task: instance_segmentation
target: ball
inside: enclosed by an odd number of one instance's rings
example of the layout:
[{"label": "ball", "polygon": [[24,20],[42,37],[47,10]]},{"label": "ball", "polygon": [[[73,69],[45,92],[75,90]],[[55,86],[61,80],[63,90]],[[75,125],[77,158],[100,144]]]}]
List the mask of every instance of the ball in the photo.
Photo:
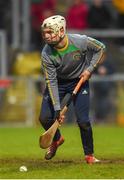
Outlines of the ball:
[{"label": "ball", "polygon": [[19,169],[20,172],[26,172],[27,171],[27,167],[25,166],[21,166]]}]

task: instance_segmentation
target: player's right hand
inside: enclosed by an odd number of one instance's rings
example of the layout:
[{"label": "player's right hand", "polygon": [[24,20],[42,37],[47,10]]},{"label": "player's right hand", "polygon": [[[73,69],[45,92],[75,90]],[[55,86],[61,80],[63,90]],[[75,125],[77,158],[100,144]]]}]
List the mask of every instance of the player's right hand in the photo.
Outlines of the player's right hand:
[{"label": "player's right hand", "polygon": [[56,110],[55,113],[54,118],[56,121],[56,118],[61,125],[64,121],[65,117],[65,116],[60,114],[60,110]]},{"label": "player's right hand", "polygon": [[60,115],[60,118],[58,120],[60,124],[60,125],[64,122],[65,118],[65,115]]}]

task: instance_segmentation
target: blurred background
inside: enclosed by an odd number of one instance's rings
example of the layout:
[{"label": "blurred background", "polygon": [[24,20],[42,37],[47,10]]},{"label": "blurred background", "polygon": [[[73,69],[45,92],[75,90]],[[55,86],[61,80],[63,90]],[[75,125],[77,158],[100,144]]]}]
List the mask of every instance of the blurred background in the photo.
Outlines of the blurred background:
[{"label": "blurred background", "polygon": [[[91,115],[93,123],[98,124],[103,123],[116,124],[124,127],[124,0],[63,0],[6,0],[0,0],[0,127],[7,126],[39,126],[39,115],[43,91],[44,89],[44,76],[41,67],[41,51],[44,45],[40,31],[40,26],[45,18],[57,14],[63,15],[67,20],[67,31],[70,33],[78,33],[87,35],[95,38],[105,43],[107,50],[106,59],[104,63],[95,71],[91,80]],[[67,114],[66,123],[73,123],[76,121],[72,103]]]}]

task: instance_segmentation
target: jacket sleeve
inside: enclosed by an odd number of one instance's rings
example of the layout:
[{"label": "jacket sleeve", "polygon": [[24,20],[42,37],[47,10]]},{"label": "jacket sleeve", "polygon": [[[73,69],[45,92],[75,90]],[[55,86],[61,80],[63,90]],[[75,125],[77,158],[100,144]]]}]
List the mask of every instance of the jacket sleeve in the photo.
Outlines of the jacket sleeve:
[{"label": "jacket sleeve", "polygon": [[56,110],[60,110],[60,102],[59,98],[58,85],[56,74],[56,69],[54,65],[50,59],[46,54],[42,53],[42,64],[44,72],[46,84],[48,88],[49,92],[52,102],[52,103],[54,107],[55,112]]},{"label": "jacket sleeve", "polygon": [[90,37],[88,37],[87,40],[87,51],[91,51],[92,53],[92,57],[90,63],[89,61],[89,65],[87,69],[87,70],[92,73],[97,66],[103,62],[105,51],[105,45],[99,41]]}]

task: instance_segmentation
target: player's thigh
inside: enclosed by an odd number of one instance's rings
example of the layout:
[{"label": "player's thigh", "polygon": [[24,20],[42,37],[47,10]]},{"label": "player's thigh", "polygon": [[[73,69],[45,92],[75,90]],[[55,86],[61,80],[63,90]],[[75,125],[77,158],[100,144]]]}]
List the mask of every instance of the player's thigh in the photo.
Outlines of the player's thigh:
[{"label": "player's thigh", "polygon": [[52,103],[50,98],[48,94],[45,94],[43,97],[41,105],[40,115],[39,119],[40,117],[40,121],[44,122],[47,121],[47,122],[52,120],[54,115],[54,111]]},{"label": "player's thigh", "polygon": [[77,122],[80,123],[88,122],[89,120],[89,103],[90,105],[89,98],[89,88],[82,88],[77,95],[74,101],[74,103],[75,113],[77,118]]}]

